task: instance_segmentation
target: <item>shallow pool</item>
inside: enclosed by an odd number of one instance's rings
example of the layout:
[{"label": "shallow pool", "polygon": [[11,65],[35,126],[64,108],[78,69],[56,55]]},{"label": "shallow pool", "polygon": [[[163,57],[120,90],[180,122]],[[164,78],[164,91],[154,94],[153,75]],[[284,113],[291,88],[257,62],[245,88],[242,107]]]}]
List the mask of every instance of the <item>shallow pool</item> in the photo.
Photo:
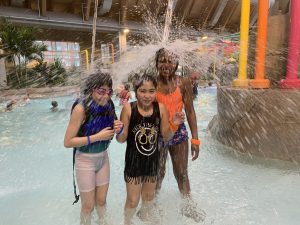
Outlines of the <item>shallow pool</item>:
[{"label": "shallow pool", "polygon": [[[63,110],[54,113],[50,111],[50,99],[33,100],[28,105],[15,108],[11,113],[0,113],[0,225],[74,225],[79,223],[80,204],[72,205],[73,199],[72,172],[72,150],[63,148],[63,137],[69,118],[69,110]],[[193,197],[198,206],[206,211],[207,216],[204,224],[229,225],[298,225],[300,220],[300,170],[298,166],[287,162],[252,158],[238,154],[211,139],[206,129],[208,123],[216,112],[216,89],[199,89],[199,97],[194,101],[198,118],[199,133],[202,140],[201,154],[198,160],[189,163],[190,178]],[[107,202],[108,206],[109,224],[113,225],[122,224],[123,207],[126,195],[123,173],[125,145],[121,145],[113,141],[110,147],[111,181]],[[161,217],[160,224],[165,225],[173,225],[196,224],[191,220],[182,216],[180,212],[180,198],[178,189],[172,174],[170,161],[168,161],[168,169],[161,193],[157,201]],[[56,98],[62,109],[71,105],[72,97]],[[141,222],[138,218],[134,218],[135,224],[149,224]]]}]

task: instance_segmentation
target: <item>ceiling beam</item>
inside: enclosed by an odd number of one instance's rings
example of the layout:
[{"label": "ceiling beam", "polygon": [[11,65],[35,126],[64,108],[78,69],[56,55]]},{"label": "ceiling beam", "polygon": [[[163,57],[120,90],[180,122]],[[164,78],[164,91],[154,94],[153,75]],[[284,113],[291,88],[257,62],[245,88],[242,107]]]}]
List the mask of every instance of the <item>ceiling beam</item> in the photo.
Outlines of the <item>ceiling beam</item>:
[{"label": "ceiling beam", "polygon": [[188,4],[186,5],[183,12],[181,21],[183,21],[190,12],[195,2],[195,0],[190,0],[186,3]]},{"label": "ceiling beam", "polygon": [[206,26],[209,19],[212,13],[214,8],[215,8],[217,3],[219,3],[219,0],[214,0],[213,4],[212,4],[210,9],[205,19],[205,20],[202,25],[203,26],[205,27]]},{"label": "ceiling beam", "polygon": [[241,2],[239,1],[240,2],[236,2],[231,12],[227,17],[225,23],[223,25],[224,28],[228,26],[227,25],[231,19],[234,13],[238,10],[240,10],[241,6]]},{"label": "ceiling beam", "polygon": [[221,4],[220,2],[215,12],[209,25],[212,27],[216,25],[220,18],[228,2],[228,0],[221,0]]},{"label": "ceiling beam", "polygon": [[90,16],[91,2],[91,0],[87,0],[86,3],[85,13],[84,18],[85,21],[88,21]]}]

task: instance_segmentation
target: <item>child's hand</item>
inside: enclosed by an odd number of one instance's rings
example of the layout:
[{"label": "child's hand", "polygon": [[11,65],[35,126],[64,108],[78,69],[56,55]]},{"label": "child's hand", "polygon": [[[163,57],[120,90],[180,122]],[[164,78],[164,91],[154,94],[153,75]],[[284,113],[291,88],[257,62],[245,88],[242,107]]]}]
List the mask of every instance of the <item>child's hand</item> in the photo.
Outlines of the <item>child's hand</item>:
[{"label": "child's hand", "polygon": [[98,141],[107,140],[111,140],[113,137],[115,133],[113,129],[110,127],[106,127],[96,134],[96,137]]},{"label": "child's hand", "polygon": [[183,123],[185,120],[185,116],[184,112],[176,112],[173,117],[172,120],[175,125],[179,125]]},{"label": "child's hand", "polygon": [[119,120],[115,120],[114,123],[113,127],[116,134],[120,134],[121,133],[124,126],[123,122]]}]

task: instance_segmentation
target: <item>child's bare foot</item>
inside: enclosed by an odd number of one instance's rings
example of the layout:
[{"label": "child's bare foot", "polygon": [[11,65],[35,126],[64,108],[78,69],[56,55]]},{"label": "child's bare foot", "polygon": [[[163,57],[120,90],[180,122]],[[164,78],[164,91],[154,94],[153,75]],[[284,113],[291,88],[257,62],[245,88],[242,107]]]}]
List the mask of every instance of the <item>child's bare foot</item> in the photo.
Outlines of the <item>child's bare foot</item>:
[{"label": "child's bare foot", "polygon": [[186,204],[182,207],[181,211],[183,215],[192,219],[197,223],[202,222],[205,220],[206,215],[205,211],[199,208],[196,207],[198,206],[194,203],[188,202],[189,203],[184,203]]}]

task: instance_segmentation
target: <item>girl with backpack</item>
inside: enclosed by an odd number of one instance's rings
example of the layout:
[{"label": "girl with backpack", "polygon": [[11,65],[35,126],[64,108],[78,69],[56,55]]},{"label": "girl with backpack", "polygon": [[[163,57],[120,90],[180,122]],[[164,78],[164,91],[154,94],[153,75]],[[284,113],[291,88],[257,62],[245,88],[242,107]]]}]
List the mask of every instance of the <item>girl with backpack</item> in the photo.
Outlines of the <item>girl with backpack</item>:
[{"label": "girl with backpack", "polygon": [[[114,134],[120,132],[122,124],[116,117],[114,104],[111,99],[112,91],[112,80],[110,74],[104,73],[96,73],[90,75],[86,80],[82,98],[78,99],[73,106],[71,117],[65,135],[64,142],[64,146],[68,148],[74,148],[76,178],[80,193],[81,199],[81,225],[91,225],[91,212],[96,208],[100,221],[104,219],[106,200],[109,185],[110,173],[109,159],[107,151]],[[76,199],[76,203],[80,197],[76,195],[76,189],[74,189]]]}]

